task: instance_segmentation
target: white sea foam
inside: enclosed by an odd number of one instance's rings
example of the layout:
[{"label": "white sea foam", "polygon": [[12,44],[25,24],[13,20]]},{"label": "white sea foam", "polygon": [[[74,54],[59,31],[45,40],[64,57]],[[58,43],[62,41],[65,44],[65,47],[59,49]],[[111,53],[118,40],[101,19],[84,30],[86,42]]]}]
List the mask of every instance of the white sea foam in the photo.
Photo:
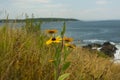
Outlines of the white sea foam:
[{"label": "white sea foam", "polygon": [[114,55],[114,59],[115,63],[120,63],[120,44],[116,44],[116,49],[117,47],[116,53]]},{"label": "white sea foam", "polygon": [[115,45],[117,44],[113,42],[109,42],[111,43],[110,44]]},{"label": "white sea foam", "polygon": [[107,41],[108,40],[101,40],[95,39],[91,39],[89,40],[83,40],[84,43],[100,43],[101,44]]}]

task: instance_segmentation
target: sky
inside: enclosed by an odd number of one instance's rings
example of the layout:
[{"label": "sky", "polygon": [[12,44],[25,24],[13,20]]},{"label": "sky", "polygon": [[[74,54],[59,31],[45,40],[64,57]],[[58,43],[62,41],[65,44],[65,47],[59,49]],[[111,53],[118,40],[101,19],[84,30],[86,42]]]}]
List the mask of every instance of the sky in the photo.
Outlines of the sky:
[{"label": "sky", "polygon": [[30,18],[32,15],[33,14],[35,18],[46,18],[50,17],[55,18],[73,18],[81,20],[87,20],[85,21],[92,20],[120,20],[120,0],[0,0],[0,19],[6,18],[6,17],[9,13],[9,18],[12,19],[21,19],[25,18],[25,14],[27,14]]}]

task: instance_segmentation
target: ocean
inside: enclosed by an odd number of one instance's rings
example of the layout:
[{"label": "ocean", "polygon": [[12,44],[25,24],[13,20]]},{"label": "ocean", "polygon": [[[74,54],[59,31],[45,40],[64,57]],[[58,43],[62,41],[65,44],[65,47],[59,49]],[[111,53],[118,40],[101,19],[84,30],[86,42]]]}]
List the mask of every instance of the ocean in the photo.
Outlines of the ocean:
[{"label": "ocean", "polygon": [[[119,61],[120,62],[119,58],[120,60],[120,20],[114,20],[112,21],[67,21],[66,24],[66,31],[65,36],[74,38],[74,43],[77,45],[82,45],[80,46],[85,45],[91,43],[99,43],[101,44],[107,41],[108,41],[115,45],[118,49],[115,54],[115,56],[114,54],[116,62],[118,59]],[[43,31],[47,29],[55,29],[59,30],[59,34],[62,29],[63,23],[65,22],[44,22],[41,27],[41,28]],[[22,25],[21,23],[16,25],[18,25],[18,26]],[[1,23],[0,23],[1,26],[3,24]],[[80,41],[80,44],[77,42]]]},{"label": "ocean", "polygon": [[[77,45],[84,45],[92,43],[99,43],[101,44],[107,41],[108,41],[115,45],[118,49],[118,51],[117,49],[115,55],[114,53],[115,59],[114,57],[115,62],[120,62],[120,21],[68,21],[70,22],[66,22],[66,32],[65,36],[71,37],[74,38],[74,43]],[[43,23],[41,28],[43,29],[41,30],[52,29],[58,29],[59,31],[59,33],[62,29],[63,23],[65,22],[50,22],[46,23]],[[80,41],[80,44],[76,42],[79,41]]]},{"label": "ocean", "polygon": [[[87,42],[92,41],[98,41],[99,43],[100,39],[102,41],[109,41],[119,43],[120,41],[120,20],[119,22],[117,21],[90,21],[92,22],[88,21],[90,22],[75,21],[69,21],[71,22],[66,22],[66,34],[64,35],[71,37],[73,37],[75,41],[78,40],[87,41],[85,42],[89,41]],[[43,23],[42,26],[42,30],[49,29],[58,29],[60,31],[62,30],[63,22],[50,22],[48,23]]]}]

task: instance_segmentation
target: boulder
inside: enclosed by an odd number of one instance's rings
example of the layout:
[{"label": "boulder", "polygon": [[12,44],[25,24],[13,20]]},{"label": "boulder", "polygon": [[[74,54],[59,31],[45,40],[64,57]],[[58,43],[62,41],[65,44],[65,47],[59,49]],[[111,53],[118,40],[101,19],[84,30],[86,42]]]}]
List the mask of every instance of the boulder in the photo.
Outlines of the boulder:
[{"label": "boulder", "polygon": [[97,43],[87,44],[89,45],[83,46],[83,48],[91,50],[97,50],[100,49],[98,50],[104,53],[104,54],[110,57],[114,57],[114,54],[117,49],[115,46],[116,45],[114,45],[109,42],[104,42],[102,45]]},{"label": "boulder", "polygon": [[105,44],[104,42],[100,50],[100,51],[104,53],[110,57],[114,57],[114,54],[117,49],[115,46],[116,45],[114,45],[109,42],[105,42]]}]

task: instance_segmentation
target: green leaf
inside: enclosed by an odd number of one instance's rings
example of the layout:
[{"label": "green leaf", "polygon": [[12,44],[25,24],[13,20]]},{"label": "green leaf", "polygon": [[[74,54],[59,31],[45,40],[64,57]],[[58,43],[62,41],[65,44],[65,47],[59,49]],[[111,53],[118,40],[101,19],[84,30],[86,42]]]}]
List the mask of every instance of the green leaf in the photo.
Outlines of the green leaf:
[{"label": "green leaf", "polygon": [[70,66],[70,62],[67,62],[63,65],[62,70],[64,71]]},{"label": "green leaf", "polygon": [[63,30],[61,32],[62,37],[65,33],[66,29],[66,23],[64,22],[63,26]]},{"label": "green leaf", "polygon": [[65,61],[70,52],[68,51],[66,46],[64,46],[64,61]]},{"label": "green leaf", "polygon": [[61,60],[61,53],[60,48],[56,48],[56,52],[54,58],[55,61],[54,62],[55,67],[56,67],[60,64]]},{"label": "green leaf", "polygon": [[62,75],[57,79],[59,80],[63,80],[69,76],[70,74],[71,73],[66,73]]},{"label": "green leaf", "polygon": [[61,55],[61,53],[59,52],[61,52],[60,49],[61,48],[56,48],[55,60],[56,59],[58,59]]}]

